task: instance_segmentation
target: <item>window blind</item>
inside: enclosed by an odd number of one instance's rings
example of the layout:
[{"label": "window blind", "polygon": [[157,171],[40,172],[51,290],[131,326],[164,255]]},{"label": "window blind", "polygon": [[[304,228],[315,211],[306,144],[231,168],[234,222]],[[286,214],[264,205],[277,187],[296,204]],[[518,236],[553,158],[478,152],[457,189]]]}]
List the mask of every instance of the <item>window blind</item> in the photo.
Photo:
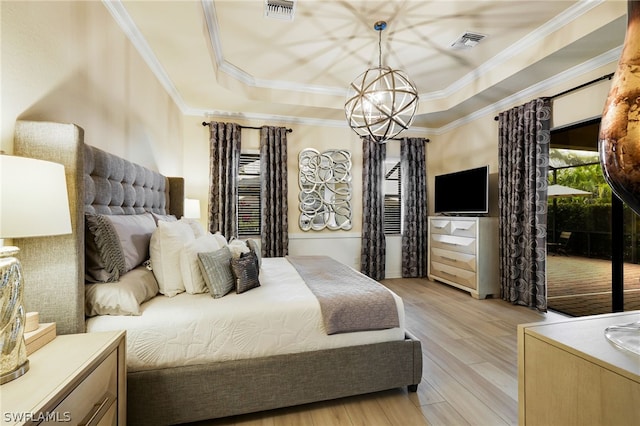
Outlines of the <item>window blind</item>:
[{"label": "window blind", "polygon": [[385,164],[384,201],[384,234],[400,234],[401,230],[401,171],[400,162],[394,163],[385,162]]},{"label": "window blind", "polygon": [[253,236],[260,235],[261,227],[261,216],[260,212],[261,198],[260,171],[260,155],[241,153],[240,156],[238,191],[238,236]]}]

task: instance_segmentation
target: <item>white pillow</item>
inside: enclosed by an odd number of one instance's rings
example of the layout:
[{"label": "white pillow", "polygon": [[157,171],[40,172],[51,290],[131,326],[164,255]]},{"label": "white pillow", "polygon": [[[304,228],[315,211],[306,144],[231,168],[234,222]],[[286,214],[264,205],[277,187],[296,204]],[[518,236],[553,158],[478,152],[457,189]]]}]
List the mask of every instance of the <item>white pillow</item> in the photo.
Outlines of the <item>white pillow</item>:
[{"label": "white pillow", "polygon": [[178,221],[174,222],[158,221],[158,227],[152,235],[150,243],[150,257],[153,272],[158,282],[160,293],[170,297],[174,296],[186,290],[183,281],[180,268],[180,254],[185,244],[195,239],[192,229],[187,223]]},{"label": "white pillow", "polygon": [[218,231],[213,234],[216,238],[218,241],[221,248],[227,245],[227,241],[225,237]]},{"label": "white pillow", "polygon": [[179,220],[183,222],[184,222],[191,226],[192,229],[196,238],[198,238],[207,234],[207,232],[202,225],[199,220],[191,218],[187,218],[183,217]]},{"label": "white pillow", "polygon": [[103,315],[141,315],[141,310],[140,305],[155,296],[158,292],[158,285],[152,272],[147,270],[143,265],[133,269],[120,277],[120,281],[107,283],[85,284],[85,313],[88,316]]},{"label": "white pillow", "polygon": [[191,294],[204,293],[208,289],[200,268],[198,258],[198,253],[215,251],[221,248],[216,237],[212,234],[206,234],[198,238],[185,244],[180,254],[180,268],[186,292]]},{"label": "white pillow", "polygon": [[231,252],[232,256],[232,258],[236,258],[234,259],[240,258],[243,253],[247,253],[251,250],[249,248],[244,241],[236,239],[228,243],[228,246]]}]

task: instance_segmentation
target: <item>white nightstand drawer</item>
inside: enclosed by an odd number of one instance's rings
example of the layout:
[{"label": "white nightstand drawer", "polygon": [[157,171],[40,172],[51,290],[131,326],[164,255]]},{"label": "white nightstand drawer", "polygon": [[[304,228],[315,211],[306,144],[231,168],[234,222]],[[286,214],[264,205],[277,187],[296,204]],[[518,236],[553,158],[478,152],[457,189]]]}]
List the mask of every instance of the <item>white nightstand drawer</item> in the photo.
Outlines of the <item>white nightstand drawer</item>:
[{"label": "white nightstand drawer", "polygon": [[441,235],[437,234],[431,236],[431,243],[432,247],[469,254],[476,254],[476,242],[475,238],[464,237],[448,235]]},{"label": "white nightstand drawer", "polygon": [[431,248],[431,259],[432,261],[468,270],[468,271],[475,272],[477,263],[476,255],[457,252],[455,252],[438,248]]},{"label": "white nightstand drawer", "polygon": [[[99,365],[54,409],[58,413],[69,413],[72,423],[81,425],[83,419],[89,420],[91,416],[88,416],[91,412],[100,410],[102,415],[113,405],[116,400],[117,390],[117,353],[114,351]],[[42,425],[59,424],[54,421],[50,422],[43,422]]]}]

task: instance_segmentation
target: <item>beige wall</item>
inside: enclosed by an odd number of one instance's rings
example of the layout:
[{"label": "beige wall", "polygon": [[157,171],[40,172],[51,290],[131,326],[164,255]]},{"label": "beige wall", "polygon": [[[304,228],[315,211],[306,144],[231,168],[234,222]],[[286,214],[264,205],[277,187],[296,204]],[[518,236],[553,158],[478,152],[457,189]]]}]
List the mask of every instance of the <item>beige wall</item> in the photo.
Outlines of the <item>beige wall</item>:
[{"label": "beige wall", "polygon": [[86,1],[26,2],[4,2],[0,3],[1,23],[1,149],[8,153],[13,153],[13,135],[15,121],[19,119],[45,121],[72,122],[84,128],[87,143],[169,175],[182,175],[182,114],[101,2]]}]

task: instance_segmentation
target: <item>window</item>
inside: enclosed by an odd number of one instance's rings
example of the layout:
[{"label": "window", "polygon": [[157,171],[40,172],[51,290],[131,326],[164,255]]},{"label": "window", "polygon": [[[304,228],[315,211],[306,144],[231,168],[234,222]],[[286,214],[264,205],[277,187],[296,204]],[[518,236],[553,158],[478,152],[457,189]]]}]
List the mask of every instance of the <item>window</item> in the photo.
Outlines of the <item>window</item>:
[{"label": "window", "polygon": [[399,161],[387,161],[385,163],[384,199],[384,234],[401,234],[401,169]]},{"label": "window", "polygon": [[260,154],[253,154],[241,153],[240,157],[238,191],[238,236],[253,236],[260,235],[261,227],[261,213],[260,209],[261,203],[260,164]]}]

